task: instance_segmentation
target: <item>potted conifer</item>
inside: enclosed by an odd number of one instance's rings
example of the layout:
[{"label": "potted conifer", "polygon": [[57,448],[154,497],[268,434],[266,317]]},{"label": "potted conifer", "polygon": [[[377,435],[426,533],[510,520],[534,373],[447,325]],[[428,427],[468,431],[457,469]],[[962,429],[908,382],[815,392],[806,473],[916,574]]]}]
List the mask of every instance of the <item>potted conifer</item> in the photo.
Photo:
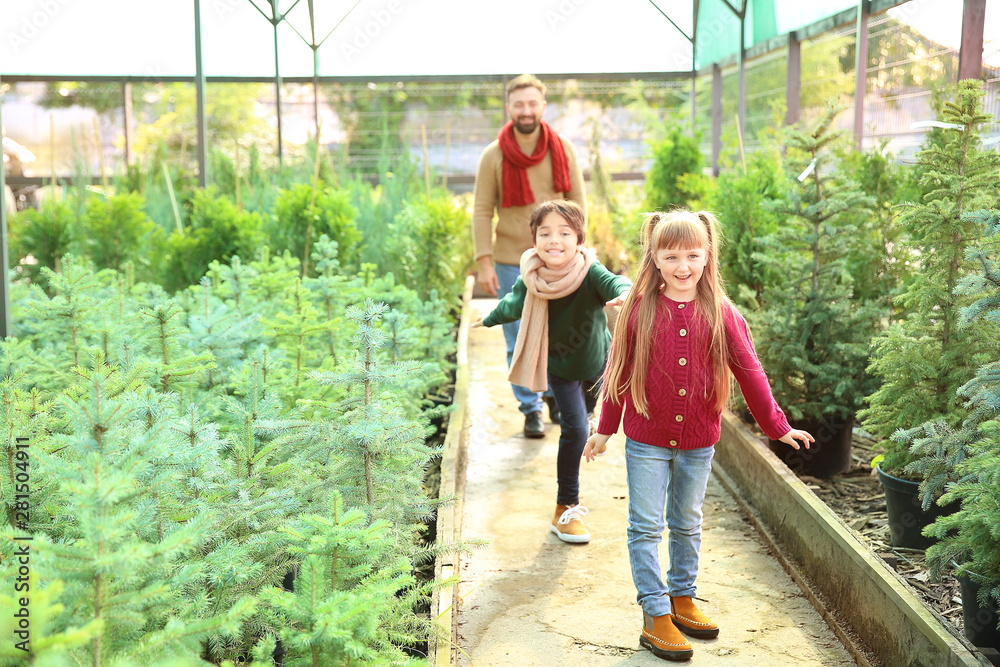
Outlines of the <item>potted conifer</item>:
[{"label": "potted conifer", "polygon": [[778,230],[766,240],[767,258],[775,277],[764,309],[755,320],[760,356],[772,382],[776,400],[788,411],[790,420],[815,435],[816,441],[809,450],[796,451],[785,447],[772,447],[790,468],[801,474],[825,477],[847,470],[851,462],[851,438],[854,416],[872,385],[865,371],[869,341],[883,313],[877,302],[856,300],[846,260],[857,253],[856,212],[872,208],[873,200],[838,167],[835,149],[845,132],[830,129],[839,109],[829,106],[821,121],[811,131],[790,130],[786,145],[786,168],[791,177],[786,197],[776,203],[781,220]]},{"label": "potted conifer", "polygon": [[[927,550],[927,559],[936,577],[951,563],[961,584],[965,635],[976,646],[1000,649],[1000,628],[996,605],[1000,602],[1000,443],[1000,360],[993,359],[980,367],[975,377],[958,391],[964,399],[967,415],[960,428],[953,429],[944,424],[924,426],[921,438],[916,439],[913,449],[918,458],[909,468],[923,473],[922,494],[925,503],[934,499],[946,481],[949,487],[941,498],[942,503],[961,503],[956,513],[939,518],[923,532],[940,540]],[[999,254],[993,242],[991,251],[974,249],[969,257],[983,268],[981,275],[970,276],[959,283],[958,292],[963,295],[977,294],[981,297],[963,312],[963,324],[1000,332],[1000,275]],[[993,239],[1000,243],[1000,213],[995,211],[990,215],[969,216],[983,221]]]},{"label": "potted conifer", "polygon": [[990,359],[991,337],[980,328],[959,327],[960,313],[969,300],[954,290],[971,265],[965,252],[982,234],[982,226],[966,214],[992,203],[1000,155],[981,150],[980,127],[993,119],[982,111],[983,86],[976,80],[963,80],[957,86],[955,100],[944,103],[938,133],[917,156],[923,172],[920,182],[927,192],[922,201],[907,208],[900,218],[906,235],[902,242],[909,253],[915,270],[896,303],[905,310],[874,342],[870,371],[881,380],[880,388],[868,397],[869,407],[859,414],[866,429],[880,439],[882,454],[877,466],[886,493],[892,545],[924,549],[928,545],[919,531],[934,518],[926,516],[916,495],[919,480],[906,470],[917,458],[910,448],[912,437],[891,438],[893,434],[931,422],[951,428],[961,425],[967,413],[957,389],[971,379],[977,368]]}]

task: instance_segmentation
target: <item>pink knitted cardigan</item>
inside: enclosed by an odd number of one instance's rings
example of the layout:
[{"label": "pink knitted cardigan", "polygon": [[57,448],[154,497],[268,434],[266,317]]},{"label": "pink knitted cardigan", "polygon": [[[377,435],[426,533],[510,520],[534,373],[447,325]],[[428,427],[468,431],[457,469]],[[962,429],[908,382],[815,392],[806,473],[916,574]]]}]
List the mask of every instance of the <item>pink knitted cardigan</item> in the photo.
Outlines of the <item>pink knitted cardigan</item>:
[{"label": "pink knitted cardigan", "polygon": [[[661,295],[652,353],[653,362],[647,374],[646,391],[650,420],[636,412],[627,391],[622,405],[606,399],[602,404],[598,433],[609,435],[616,433],[624,412],[624,431],[629,438],[648,445],[692,449],[710,446],[719,440],[721,428],[721,411],[709,404],[708,385],[711,373],[706,352],[708,329],[705,319],[697,314],[697,302],[678,302]],[[724,307],[726,334],[729,348],[730,368],[740,387],[753,416],[769,438],[778,439],[787,433],[791,428],[781,408],[775,403],[765,374],[756,355],[745,320],[728,301]],[[635,309],[628,321],[626,351],[634,348]]]}]

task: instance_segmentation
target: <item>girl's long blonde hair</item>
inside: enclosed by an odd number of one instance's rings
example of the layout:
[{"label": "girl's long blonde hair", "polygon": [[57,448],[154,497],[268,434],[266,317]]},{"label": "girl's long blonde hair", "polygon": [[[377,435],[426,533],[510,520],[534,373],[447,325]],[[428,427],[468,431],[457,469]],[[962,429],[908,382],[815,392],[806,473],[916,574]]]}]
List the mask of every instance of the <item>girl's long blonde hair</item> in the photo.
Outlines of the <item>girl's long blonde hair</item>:
[{"label": "girl's long blonde hair", "polygon": [[623,319],[616,327],[604,382],[604,396],[618,405],[628,391],[633,405],[640,414],[649,419],[646,386],[647,371],[652,361],[652,348],[659,317],[671,318],[671,310],[660,307],[660,297],[663,281],[654,261],[655,253],[662,249],[705,249],[706,265],[697,286],[697,315],[705,319],[710,336],[706,349],[710,357],[711,385],[708,389],[710,404],[722,410],[728,401],[731,387],[723,307],[728,300],[718,268],[719,223],[713,214],[703,211],[693,212],[684,208],[648,214],[642,226],[642,258],[634,284],[621,309]]}]

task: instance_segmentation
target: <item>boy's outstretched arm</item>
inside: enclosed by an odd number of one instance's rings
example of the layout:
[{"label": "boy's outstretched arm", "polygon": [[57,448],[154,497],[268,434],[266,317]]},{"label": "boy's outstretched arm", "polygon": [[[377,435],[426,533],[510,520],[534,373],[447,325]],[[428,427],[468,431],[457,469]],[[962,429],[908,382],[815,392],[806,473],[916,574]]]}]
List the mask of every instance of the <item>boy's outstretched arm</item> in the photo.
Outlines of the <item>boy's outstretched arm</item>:
[{"label": "boy's outstretched arm", "polygon": [[619,306],[623,305],[629,294],[631,288],[627,288],[616,297],[611,300],[606,302],[606,307],[612,307]]},{"label": "boy's outstretched arm", "polygon": [[605,434],[595,433],[589,437],[584,448],[583,455],[588,462],[594,460],[597,454],[605,453],[606,449],[606,444],[611,436]]},{"label": "boy's outstretched arm", "polygon": [[806,431],[798,430],[793,428],[778,440],[789,445],[794,449],[800,449],[799,445],[796,441],[801,441],[807,450],[810,448],[810,443],[814,442],[814,437]]}]

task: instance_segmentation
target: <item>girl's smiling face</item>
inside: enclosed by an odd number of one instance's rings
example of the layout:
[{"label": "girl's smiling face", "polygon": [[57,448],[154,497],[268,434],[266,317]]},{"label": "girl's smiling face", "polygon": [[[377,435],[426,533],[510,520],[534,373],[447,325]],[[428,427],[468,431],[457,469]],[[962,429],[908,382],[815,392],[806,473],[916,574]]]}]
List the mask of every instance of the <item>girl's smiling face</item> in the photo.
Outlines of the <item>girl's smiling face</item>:
[{"label": "girl's smiling face", "polygon": [[576,230],[559,213],[552,211],[545,215],[538,227],[535,234],[535,249],[539,256],[549,269],[559,269],[566,266],[575,259],[580,247]]},{"label": "girl's smiling face", "polygon": [[665,284],[664,295],[676,301],[693,301],[697,294],[697,285],[703,274],[707,260],[707,252],[704,248],[684,249],[674,247],[661,249],[654,254],[654,263],[660,274]]}]

